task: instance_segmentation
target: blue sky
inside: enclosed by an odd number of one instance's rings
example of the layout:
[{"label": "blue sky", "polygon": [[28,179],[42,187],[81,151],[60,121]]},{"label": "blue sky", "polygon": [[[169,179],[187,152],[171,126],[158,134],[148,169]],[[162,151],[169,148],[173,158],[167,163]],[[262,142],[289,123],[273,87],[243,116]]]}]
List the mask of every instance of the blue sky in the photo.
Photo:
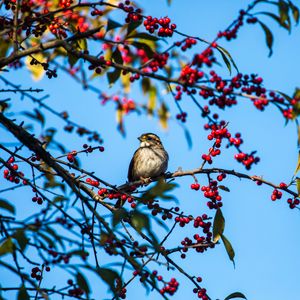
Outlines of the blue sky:
[{"label": "blue sky", "polygon": [[[300,266],[299,257],[300,237],[297,233],[300,223],[299,210],[289,210],[286,200],[287,196],[275,203],[270,200],[272,190],[266,187],[258,187],[251,182],[228,178],[223,183],[231,189],[230,193],[223,193],[223,213],[226,220],[225,234],[233,245],[236,254],[234,270],[222,244],[204,254],[189,253],[186,260],[181,260],[177,253],[171,257],[182,265],[188,273],[203,277],[203,285],[212,299],[221,299],[235,291],[243,292],[249,299],[262,300],[299,299],[300,287],[297,283]],[[169,170],[174,171],[179,167],[186,169],[192,169],[200,166],[202,153],[206,152],[209,146],[203,127],[204,122],[189,101],[183,102],[183,107],[190,113],[186,126],[190,131],[193,141],[192,149],[188,149],[182,129],[175,122],[171,122],[168,131],[162,131],[155,119],[131,115],[126,118],[126,138],[122,137],[116,130],[114,107],[111,105],[101,106],[95,94],[89,91],[85,91],[71,79],[61,73],[56,80],[31,81],[29,73],[25,70],[18,73],[12,73],[7,76],[25,87],[43,88],[50,96],[46,102],[58,111],[68,110],[73,120],[100,132],[104,138],[106,151],[83,159],[83,166],[87,169],[95,171],[98,176],[112,183],[121,184],[126,180],[127,168],[132,155],[138,144],[136,137],[145,132],[154,132],[161,136],[170,157]],[[262,162],[250,170],[249,174],[262,176],[275,183],[290,180],[296,167],[297,157],[297,134],[295,124],[286,124],[276,108],[270,107],[263,113],[256,110],[248,100],[243,99],[238,106],[219,114],[229,122],[229,129],[234,132],[240,131],[245,141],[244,149],[257,150]],[[238,39],[228,43],[221,43],[232,55],[241,72],[246,73],[258,73],[262,76],[267,87],[276,89],[291,95],[299,83],[300,58],[299,54],[300,42],[299,28],[295,27],[290,35],[273,22],[266,21],[271,27],[275,37],[273,56],[269,58],[264,35],[260,27],[251,25],[241,28]],[[146,14],[158,16],[169,16],[180,31],[212,41],[218,31],[227,27],[237,15],[240,8],[249,1],[184,1],[174,0],[170,8],[163,0],[139,1]],[[207,209],[201,193],[189,190],[189,186],[193,181],[192,177],[175,180],[181,186],[175,192],[181,206],[186,213],[214,213]],[[191,298],[193,286],[178,273],[162,271],[165,278],[176,277],[181,284],[173,299]],[[214,161],[214,166],[244,171],[233,159],[234,151],[230,149]],[[30,193],[15,191],[12,196],[24,214],[30,205]],[[71,149],[78,149],[85,143],[83,139],[60,132],[58,136]],[[141,287],[139,281],[135,281],[128,288],[128,299],[146,298],[145,290]],[[176,230],[166,245],[173,247],[187,235],[192,236],[190,228],[183,230]],[[89,283],[99,299],[108,298],[105,287],[96,280]],[[13,96],[17,112],[33,107],[27,100],[19,101],[18,97]],[[47,125],[62,127],[61,121],[50,115]],[[108,93],[112,93],[103,80],[93,82]],[[55,272],[50,272],[47,278],[49,283],[58,278]],[[171,96],[162,96],[174,111]],[[198,176],[199,184],[206,184],[206,177]],[[8,139],[8,135],[1,130],[1,141]],[[132,95],[133,99],[142,96],[134,91]],[[154,292],[149,298],[160,299]],[[164,232],[157,231],[158,236],[164,236]],[[0,275],[3,279],[3,270],[0,270]],[[15,278],[9,278],[11,285]],[[0,186],[5,184],[0,178]]]}]

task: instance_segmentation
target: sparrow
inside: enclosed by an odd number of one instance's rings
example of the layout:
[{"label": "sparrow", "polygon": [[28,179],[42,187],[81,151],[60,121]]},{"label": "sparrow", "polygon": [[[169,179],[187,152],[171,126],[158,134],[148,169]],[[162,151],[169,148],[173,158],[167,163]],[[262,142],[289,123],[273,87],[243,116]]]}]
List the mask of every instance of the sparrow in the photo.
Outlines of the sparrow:
[{"label": "sparrow", "polygon": [[128,171],[128,181],[132,182],[149,178],[162,176],[166,172],[168,165],[168,161],[169,157],[167,152],[164,148],[160,139],[156,134],[150,133],[143,133],[138,139],[140,142],[140,146],[135,152],[131,160]]}]

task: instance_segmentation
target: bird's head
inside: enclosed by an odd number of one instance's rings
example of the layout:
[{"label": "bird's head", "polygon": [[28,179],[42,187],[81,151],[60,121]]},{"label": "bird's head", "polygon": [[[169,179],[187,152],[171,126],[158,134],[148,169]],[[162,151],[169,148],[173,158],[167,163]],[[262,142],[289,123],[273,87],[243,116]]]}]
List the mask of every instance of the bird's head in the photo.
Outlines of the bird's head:
[{"label": "bird's head", "polygon": [[152,133],[147,133],[143,134],[139,137],[138,138],[141,143],[140,142],[140,147],[145,147],[158,146],[162,146],[162,144],[160,138],[156,135]]}]

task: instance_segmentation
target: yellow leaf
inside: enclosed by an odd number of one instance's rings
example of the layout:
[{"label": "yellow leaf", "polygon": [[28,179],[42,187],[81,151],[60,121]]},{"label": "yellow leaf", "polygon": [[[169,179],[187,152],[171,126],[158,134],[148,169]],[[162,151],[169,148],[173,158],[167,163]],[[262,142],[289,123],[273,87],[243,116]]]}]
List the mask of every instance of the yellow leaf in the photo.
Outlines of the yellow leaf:
[{"label": "yellow leaf", "polygon": [[122,134],[124,135],[125,133],[123,124],[123,120],[124,112],[122,108],[120,107],[119,107],[116,112],[116,120],[118,125],[118,129],[121,133]]},{"label": "yellow leaf", "polygon": [[121,81],[124,89],[124,93],[128,93],[126,94],[130,93],[130,86],[131,88],[130,81],[130,75],[129,73],[125,75],[122,74],[121,77]]},{"label": "yellow leaf", "polygon": [[152,85],[149,89],[149,96],[147,108],[148,110],[148,114],[151,115],[153,114],[153,110],[154,110],[156,106],[157,92],[156,88],[153,86]]},{"label": "yellow leaf", "polygon": [[[45,72],[43,68],[40,63],[46,62],[46,58],[40,53],[32,55],[32,57],[28,56],[27,55],[26,60],[25,62],[28,70],[31,72],[33,80],[37,81],[41,80],[44,75]],[[31,64],[33,58],[39,62],[36,64]]]},{"label": "yellow leaf", "polygon": [[160,108],[159,107],[158,113],[160,124],[161,125],[163,129],[167,129],[168,127],[169,112],[165,104],[163,102]]},{"label": "yellow leaf", "polygon": [[298,158],[296,170],[295,169],[294,175],[296,175],[300,169],[300,151],[298,154]]}]

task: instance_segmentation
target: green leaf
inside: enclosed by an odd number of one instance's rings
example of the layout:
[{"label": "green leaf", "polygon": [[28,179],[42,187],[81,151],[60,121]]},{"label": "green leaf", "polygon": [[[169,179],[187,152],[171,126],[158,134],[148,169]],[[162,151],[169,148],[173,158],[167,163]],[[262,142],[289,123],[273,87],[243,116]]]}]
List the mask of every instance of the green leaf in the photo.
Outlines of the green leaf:
[{"label": "green leaf", "polygon": [[289,6],[285,1],[281,0],[279,0],[278,5],[279,13],[282,24],[283,23],[287,20],[289,19]]},{"label": "green leaf", "polygon": [[215,244],[218,240],[219,240],[222,235],[224,231],[225,225],[225,221],[224,217],[220,208],[218,208],[216,212],[215,219],[214,217],[213,232],[213,240]]},{"label": "green leaf", "polygon": [[222,191],[230,192],[230,189],[227,187],[223,185],[219,185],[219,187],[218,185],[219,189],[224,190]]},{"label": "green leaf", "polygon": [[80,50],[87,50],[88,46],[87,43],[87,39],[79,39],[81,40],[77,40],[78,46]]},{"label": "green leaf", "polygon": [[[235,62],[229,52],[224,48],[220,46],[218,46],[217,49],[221,54],[224,61],[226,65],[231,63],[237,72],[239,73],[238,67],[237,66]],[[231,64],[230,67],[227,66],[229,70],[230,74],[231,72]],[[224,58],[225,56],[225,60]]]},{"label": "green leaf", "polygon": [[237,298],[247,299],[245,295],[239,292],[235,292],[227,296],[224,300],[228,300],[232,299]]},{"label": "green leaf", "polygon": [[227,253],[230,259],[233,263],[234,267],[235,266],[234,257],[235,257],[235,253],[233,248],[231,244],[227,238],[222,234],[221,233],[221,238],[225,247]]},{"label": "green leaf", "polygon": [[296,180],[296,184],[297,188],[298,196],[300,195],[300,178],[297,178]]},{"label": "green leaf", "polygon": [[130,22],[128,25],[127,32],[127,36],[131,34],[131,33],[135,31],[136,28],[140,26],[143,22],[141,21],[137,21],[139,22]]},{"label": "green leaf", "polygon": [[18,244],[19,245],[21,250],[23,251],[27,248],[26,247],[29,240],[26,236],[25,234],[25,230],[21,229],[18,229],[14,235],[13,235],[16,240],[17,240]]},{"label": "green leaf", "polygon": [[23,285],[22,285],[19,290],[17,297],[17,300],[30,300],[30,297],[27,291],[25,286]]},{"label": "green leaf", "polygon": [[150,229],[150,225],[148,216],[144,214],[137,211],[134,211],[132,214],[131,219],[131,223],[138,232],[139,232],[144,228],[148,230]]},{"label": "green leaf", "polygon": [[268,12],[261,12],[257,14],[260,14],[268,16],[277,22],[279,25],[280,26],[286,29],[290,32],[291,28],[290,23],[282,22],[281,18],[278,16],[272,13]]},{"label": "green leaf", "polygon": [[123,208],[120,208],[120,209],[113,211],[112,220],[112,224],[114,228],[117,224],[119,224],[122,219],[128,215],[127,211]]},{"label": "green leaf", "polygon": [[2,256],[8,253],[12,253],[13,251],[14,245],[11,237],[7,238],[0,246],[0,256]]},{"label": "green leaf", "polygon": [[107,26],[106,30],[107,32],[116,28],[121,27],[123,26],[121,24],[110,19],[109,18],[107,22]]},{"label": "green leaf", "polygon": [[142,199],[148,200],[153,199],[158,197],[164,199],[168,198],[169,199],[165,193],[174,189],[178,186],[177,184],[173,183],[168,183],[163,179],[157,181],[156,185],[149,189],[143,194]]},{"label": "green leaf", "polygon": [[13,214],[15,214],[15,207],[7,201],[3,199],[0,199],[0,209],[3,209]]},{"label": "green leaf", "polygon": [[218,208],[216,212],[213,224],[213,240],[215,243],[219,240],[222,235],[224,231],[225,225],[225,220],[223,216],[222,212],[220,208]]},{"label": "green leaf", "polygon": [[266,39],[266,43],[269,49],[269,56],[271,56],[273,52],[272,48],[274,39],[273,40],[273,35],[269,28],[263,23],[260,21],[258,21],[262,28],[265,34]]},{"label": "green leaf", "polygon": [[300,169],[300,152],[298,152],[298,158],[296,170],[295,169],[294,175],[296,175]]},{"label": "green leaf", "polygon": [[123,59],[121,53],[118,48],[116,48],[112,55],[112,58],[115,62],[119,64],[123,64]]},{"label": "green leaf", "polygon": [[141,84],[142,86],[142,90],[145,95],[148,91],[149,91],[151,86],[151,82],[149,78],[147,77],[143,77]]},{"label": "green leaf", "polygon": [[78,271],[76,275],[76,279],[77,283],[82,290],[87,294],[85,295],[89,295],[90,291],[90,289],[87,281],[83,274]]},{"label": "green leaf", "polygon": [[109,81],[110,86],[114,84],[119,78],[121,74],[121,70],[116,68],[114,71],[110,72],[107,73],[108,83]]},{"label": "green leaf", "polygon": [[296,23],[297,25],[299,22],[299,11],[298,7],[297,7],[290,2],[289,3],[292,10],[292,13],[294,20]]},{"label": "green leaf", "polygon": [[109,285],[112,291],[115,291],[115,285],[116,279],[119,279],[119,275],[113,270],[106,268],[101,268],[96,271],[102,279],[104,281]]},{"label": "green leaf", "polygon": [[231,64],[229,60],[225,54],[221,51],[220,52],[222,57],[226,65],[230,75],[231,75]]},{"label": "green leaf", "polygon": [[79,58],[71,53],[68,53],[68,62],[71,67],[73,67],[75,65]]}]

